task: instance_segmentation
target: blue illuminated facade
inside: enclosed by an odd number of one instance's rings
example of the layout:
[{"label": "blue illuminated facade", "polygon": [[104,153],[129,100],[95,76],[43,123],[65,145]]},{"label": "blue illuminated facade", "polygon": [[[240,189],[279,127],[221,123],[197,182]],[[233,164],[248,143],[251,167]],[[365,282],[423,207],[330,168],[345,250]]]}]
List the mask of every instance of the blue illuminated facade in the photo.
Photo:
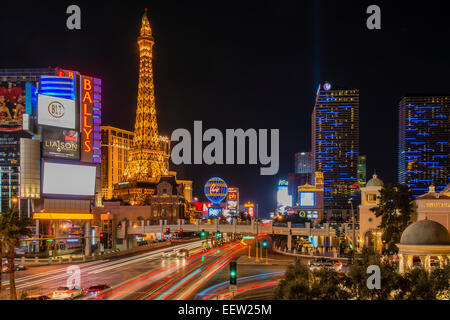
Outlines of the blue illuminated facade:
[{"label": "blue illuminated facade", "polygon": [[40,83],[40,87],[39,94],[68,99],[75,100],[75,80],[74,78],[55,76],[41,76]]},{"label": "blue illuminated facade", "polygon": [[449,113],[450,96],[441,96],[407,95],[400,101],[399,108],[399,162],[398,179],[399,183],[406,184],[415,197],[428,192],[428,187],[433,184],[435,187],[436,192],[441,192],[449,182],[449,142],[450,138]]},{"label": "blue illuminated facade", "polygon": [[324,206],[326,211],[349,210],[348,199],[357,197],[357,173],[359,150],[359,91],[355,89],[340,88],[326,83],[319,87],[312,116],[312,152],[314,171],[321,171],[324,175]]}]

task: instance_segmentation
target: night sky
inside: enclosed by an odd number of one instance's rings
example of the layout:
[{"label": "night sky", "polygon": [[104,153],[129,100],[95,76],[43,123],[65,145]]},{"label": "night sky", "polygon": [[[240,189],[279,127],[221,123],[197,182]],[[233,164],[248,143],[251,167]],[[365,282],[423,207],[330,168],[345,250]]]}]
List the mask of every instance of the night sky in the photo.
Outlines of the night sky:
[{"label": "night sky", "polygon": [[[376,170],[383,181],[396,182],[397,156],[398,101],[407,93],[450,93],[448,76],[450,71],[450,30],[448,1],[424,1],[419,4],[408,1],[260,1],[256,2],[228,1],[106,1],[3,1],[0,10],[0,68],[62,67],[103,79],[103,124],[132,130],[134,126],[138,77],[138,47],[136,43],[144,8],[148,7],[149,17],[155,40],[153,63],[158,117],[160,132],[169,136],[177,128],[186,128],[193,134],[193,120],[202,120],[204,129],[217,128],[225,132],[225,128],[280,128],[280,170],[277,176],[259,176],[260,165],[209,166],[203,165],[170,167],[178,172],[178,177],[193,180],[195,194],[203,199],[202,186],[209,177],[219,175],[230,185],[240,187],[242,201],[258,201],[262,215],[276,208],[276,182],[294,170],[294,152],[310,150],[311,115],[318,83],[323,81],[360,90],[360,153],[368,156],[368,177]],[[66,28],[66,7],[77,3],[82,9],[82,31],[71,31]],[[382,13],[382,30],[366,29],[366,7],[372,4],[380,5]]]}]

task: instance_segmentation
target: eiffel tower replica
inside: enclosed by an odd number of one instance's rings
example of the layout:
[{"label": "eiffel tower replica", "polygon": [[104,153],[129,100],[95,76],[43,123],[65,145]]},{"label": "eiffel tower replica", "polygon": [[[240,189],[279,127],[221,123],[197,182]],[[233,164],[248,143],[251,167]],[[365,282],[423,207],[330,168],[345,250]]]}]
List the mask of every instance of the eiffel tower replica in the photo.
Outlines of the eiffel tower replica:
[{"label": "eiffel tower replica", "polygon": [[137,106],[133,143],[132,149],[128,151],[128,162],[124,173],[123,182],[115,186],[114,197],[119,197],[127,201],[132,205],[140,205],[144,204],[149,195],[154,194],[156,186],[160,180],[160,177],[169,175],[169,150],[160,140],[157,121],[154,90],[152,61],[154,41],[146,9],[142,19],[140,34],[137,42],[139,46],[140,58],[139,80]]}]

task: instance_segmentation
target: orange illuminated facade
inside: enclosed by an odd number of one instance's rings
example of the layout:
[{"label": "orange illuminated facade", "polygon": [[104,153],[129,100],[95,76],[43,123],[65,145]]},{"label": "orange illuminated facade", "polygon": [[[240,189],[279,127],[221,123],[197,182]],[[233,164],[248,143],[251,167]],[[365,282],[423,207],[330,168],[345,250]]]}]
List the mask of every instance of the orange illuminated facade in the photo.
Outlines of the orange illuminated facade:
[{"label": "orange illuminated facade", "polygon": [[101,146],[102,154],[102,198],[105,200],[109,200],[113,198],[114,185],[123,181],[124,174],[126,167],[128,157],[128,153],[132,146],[134,134],[133,132],[109,126],[101,126],[102,136],[102,142]]}]

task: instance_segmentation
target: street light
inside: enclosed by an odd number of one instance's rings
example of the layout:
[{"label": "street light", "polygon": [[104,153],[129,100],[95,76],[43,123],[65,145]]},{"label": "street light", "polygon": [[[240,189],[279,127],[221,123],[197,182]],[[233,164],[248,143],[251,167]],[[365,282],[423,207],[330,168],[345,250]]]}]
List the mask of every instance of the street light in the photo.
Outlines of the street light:
[{"label": "street light", "polygon": [[351,197],[348,201],[348,202],[351,206],[352,220],[352,264],[354,261],[355,251],[356,247],[355,240],[356,236],[355,235],[355,217],[353,207],[353,200]]}]

